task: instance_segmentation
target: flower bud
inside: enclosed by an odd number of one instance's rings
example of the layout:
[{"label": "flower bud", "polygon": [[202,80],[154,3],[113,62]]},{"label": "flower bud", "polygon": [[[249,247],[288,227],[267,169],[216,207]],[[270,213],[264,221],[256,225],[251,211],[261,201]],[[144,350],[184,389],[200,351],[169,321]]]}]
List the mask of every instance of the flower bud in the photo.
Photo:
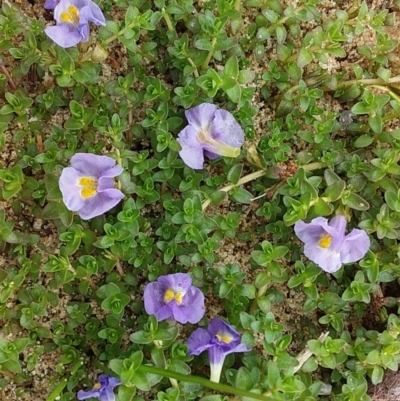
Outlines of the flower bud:
[{"label": "flower bud", "polygon": [[96,44],[96,46],[92,53],[91,58],[92,61],[97,62],[101,62],[105,60],[108,56],[108,51],[98,44]]}]

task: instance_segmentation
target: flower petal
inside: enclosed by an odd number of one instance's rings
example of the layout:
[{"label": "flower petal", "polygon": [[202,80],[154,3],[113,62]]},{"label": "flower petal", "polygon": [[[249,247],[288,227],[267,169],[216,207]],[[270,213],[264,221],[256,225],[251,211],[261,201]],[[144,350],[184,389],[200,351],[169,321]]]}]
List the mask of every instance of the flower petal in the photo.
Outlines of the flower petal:
[{"label": "flower petal", "polygon": [[329,273],[333,273],[340,269],[342,265],[341,256],[340,258],[340,253],[336,252],[332,252],[329,248],[320,248],[317,244],[311,243],[306,243],[304,249],[304,253],[309,259],[315,263],[325,271]]},{"label": "flower petal", "polygon": [[178,322],[182,324],[190,323],[193,324],[197,323],[201,320],[205,313],[204,296],[201,290],[196,287],[191,287],[183,298],[181,306],[174,302],[169,303],[173,314],[174,319]]},{"label": "flower petal", "polygon": [[63,170],[59,179],[59,186],[63,197],[63,201],[66,207],[71,211],[79,211],[84,205],[85,201],[82,197],[80,193],[81,189],[78,185],[78,181],[80,177],[80,173],[72,167],[67,167],[63,169]]},{"label": "flower petal", "polygon": [[188,348],[188,355],[198,355],[209,348],[213,347],[213,344],[210,344],[211,337],[207,330],[200,328],[198,328],[190,335],[187,341]]},{"label": "flower petal", "polygon": [[107,189],[99,193],[93,197],[86,200],[83,206],[79,211],[79,215],[82,219],[87,220],[98,216],[103,214],[111,209],[119,203],[124,196],[122,192],[117,189]]},{"label": "flower petal", "polygon": [[154,314],[159,322],[168,319],[173,318],[173,311],[171,307],[171,304],[167,304],[167,305],[164,304],[161,308],[157,310]]},{"label": "flower petal", "polygon": [[108,387],[104,388],[99,397],[99,401],[115,401],[115,395],[112,387]]},{"label": "flower petal", "polygon": [[198,323],[203,317],[205,313],[205,302],[204,295],[202,291],[196,287],[192,286],[187,292],[183,298],[181,308],[182,312],[186,317],[186,322],[193,324]]},{"label": "flower petal", "polygon": [[[297,221],[294,227],[294,230],[297,237],[304,243],[311,243],[315,244],[319,241],[320,237],[326,233],[326,232],[322,226],[318,224],[308,223],[303,222],[305,221]],[[325,220],[324,218],[318,218]]]},{"label": "flower petal", "polygon": [[106,21],[104,16],[100,8],[97,4],[92,1],[87,1],[88,5],[80,10],[80,13],[81,21],[90,21],[94,23],[99,26],[100,25],[104,26],[106,25]]},{"label": "flower petal", "polygon": [[251,348],[248,348],[245,344],[241,343],[235,347],[229,350],[227,350],[225,351],[225,355],[227,355],[231,353],[246,352],[252,351],[251,350]]},{"label": "flower petal", "polygon": [[105,191],[106,189],[110,189],[115,187],[115,182],[112,178],[102,177],[98,180],[97,192],[98,191],[99,193]]},{"label": "flower petal", "polygon": [[61,47],[66,48],[72,47],[76,45],[80,42],[82,38],[79,32],[75,29],[74,29],[72,25],[68,24],[61,24],[45,28],[45,32],[49,38],[55,42],[55,43]]},{"label": "flower petal", "polygon": [[156,314],[157,311],[165,305],[163,302],[163,297],[164,295],[160,285],[158,282],[152,282],[147,284],[145,288],[143,298],[144,296],[144,307],[147,314],[150,315]]},{"label": "flower petal", "polygon": [[218,158],[221,157],[221,156],[217,154],[206,149],[204,149],[204,155],[205,155],[209,158],[213,160]]},{"label": "flower petal", "polygon": [[219,383],[223,365],[225,359],[226,353],[221,350],[217,345],[209,349],[210,372],[210,380]]},{"label": "flower petal", "polygon": [[55,8],[57,6],[59,1],[57,0],[46,0],[44,6],[42,6],[46,9],[51,10]]},{"label": "flower petal", "polygon": [[191,288],[192,281],[189,275],[184,273],[174,273],[176,274],[171,274],[158,277],[158,282],[162,291],[166,291],[168,289],[173,289],[177,291],[181,291],[185,292]]},{"label": "flower petal", "polygon": [[116,165],[116,161],[108,156],[102,156],[86,153],[76,153],[71,159],[71,165],[77,170],[82,173],[82,175],[95,177],[96,178],[100,178],[103,174],[105,172],[109,170]]},{"label": "flower petal", "polygon": [[244,137],[244,132],[239,123],[235,119],[233,115],[229,112],[223,109],[219,109],[215,111],[215,116],[212,122],[211,127],[211,136],[215,139],[228,145],[235,148],[239,148],[243,145],[245,136]]},{"label": "flower petal", "polygon": [[121,166],[117,165],[116,165],[108,170],[102,172],[101,175],[102,177],[113,178],[118,176],[123,172],[123,168]]},{"label": "flower petal", "polygon": [[217,109],[215,105],[208,103],[204,103],[192,108],[185,111],[185,115],[188,122],[196,131],[205,129],[206,127],[210,126],[214,118],[214,114]]},{"label": "flower petal", "polygon": [[98,389],[94,389],[87,391],[80,390],[77,394],[77,399],[80,400],[84,400],[90,398],[96,398],[100,396],[100,390]]},{"label": "flower petal", "polygon": [[77,30],[80,35],[81,39],[80,41],[84,43],[88,42],[90,38],[90,28],[88,23],[83,23],[85,24],[80,24],[77,28]]},{"label": "flower petal", "polygon": [[345,216],[341,215],[336,215],[338,216],[333,217],[329,223],[329,226],[335,229],[337,233],[338,236],[344,237],[347,224],[347,220],[346,220]]},{"label": "flower petal", "polygon": [[230,325],[222,320],[218,318],[213,318],[210,322],[208,327],[208,331],[211,337],[214,337],[221,333],[224,335],[229,335],[232,339],[231,344],[236,344],[240,343],[240,334]]},{"label": "flower petal", "polygon": [[182,149],[178,152],[180,156],[186,165],[194,169],[203,169],[204,159],[203,146],[197,138],[197,131],[193,126],[189,125],[179,133],[177,140],[181,146]]},{"label": "flower petal", "polygon": [[367,234],[364,230],[354,229],[345,237],[345,240],[340,252],[342,263],[350,263],[355,262],[363,258],[367,252],[370,247],[370,240]]}]

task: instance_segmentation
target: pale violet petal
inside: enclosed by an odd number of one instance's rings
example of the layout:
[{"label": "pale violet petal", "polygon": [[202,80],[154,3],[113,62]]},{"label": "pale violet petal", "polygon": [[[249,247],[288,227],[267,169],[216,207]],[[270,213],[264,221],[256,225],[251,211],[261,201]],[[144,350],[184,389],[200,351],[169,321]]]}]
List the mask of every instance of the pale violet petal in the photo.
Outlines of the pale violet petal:
[{"label": "pale violet petal", "polygon": [[159,283],[157,282],[153,282],[146,285],[143,296],[144,300],[144,306],[145,310],[148,315],[154,315],[159,309],[165,305],[163,302],[163,297],[164,295]]},{"label": "pale violet petal", "polygon": [[197,138],[197,131],[190,124],[179,133],[177,140],[181,146],[182,149],[178,152],[180,156],[186,165],[194,169],[203,169],[204,159],[203,146]]},{"label": "pale violet petal", "polygon": [[63,201],[68,210],[73,211],[79,211],[83,206],[85,202],[81,195],[81,187],[78,186],[80,175],[73,167],[67,167],[63,169],[63,170],[59,179],[59,186],[63,197]]},{"label": "pale violet petal", "polygon": [[214,115],[217,108],[215,105],[208,103],[204,103],[192,108],[185,111],[185,115],[188,122],[196,131],[205,129],[210,126],[214,118]]},{"label": "pale violet petal", "polygon": [[320,247],[316,244],[307,244],[306,242],[304,249],[304,255],[308,257],[312,261],[317,264],[320,268],[329,273],[333,273],[340,269],[342,265],[341,256],[340,258],[340,253],[336,252],[332,252],[329,248],[324,248]]},{"label": "pale violet petal", "polygon": [[245,136],[242,128],[231,113],[227,111],[222,109],[215,110],[215,116],[212,122],[211,127],[211,136],[215,139],[230,146],[235,148],[239,148],[243,145]]},{"label": "pale violet petal", "polygon": [[91,176],[96,178],[100,178],[103,174],[105,172],[111,169],[115,166],[116,162],[115,160],[107,156],[103,156],[86,153],[76,153],[71,159],[71,165],[83,175],[86,176]]},{"label": "pale violet petal", "polygon": [[364,230],[354,229],[345,237],[345,240],[340,252],[341,259],[343,263],[350,263],[355,262],[363,258],[369,249],[370,247],[370,240],[367,233]]},{"label": "pale violet petal", "polygon": [[188,355],[198,355],[213,346],[210,342],[211,338],[207,330],[202,328],[198,328],[190,335],[187,341],[188,349]]},{"label": "pale violet petal", "polygon": [[105,213],[111,209],[119,203],[124,196],[122,192],[116,189],[107,189],[102,192],[86,200],[83,206],[79,211],[79,215],[82,219],[87,220],[96,217]]},{"label": "pale violet petal", "polygon": [[78,44],[82,40],[81,36],[77,30],[73,29],[71,31],[71,25],[67,24],[61,24],[54,26],[50,26],[45,28],[45,32],[49,38],[55,42],[55,43],[61,47],[66,48],[72,47]]}]

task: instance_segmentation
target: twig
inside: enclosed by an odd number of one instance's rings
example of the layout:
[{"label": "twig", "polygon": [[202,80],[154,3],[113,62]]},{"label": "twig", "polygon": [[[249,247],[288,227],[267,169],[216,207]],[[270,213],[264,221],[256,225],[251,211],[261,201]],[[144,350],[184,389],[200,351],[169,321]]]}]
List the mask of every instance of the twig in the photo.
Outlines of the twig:
[{"label": "twig", "polygon": [[117,260],[116,263],[116,267],[118,274],[122,277],[124,277],[124,273],[123,269],[119,260]]},{"label": "twig", "polygon": [[[297,359],[299,363],[294,369],[293,374],[297,373],[308,359],[312,356],[312,352],[310,351],[308,347],[307,347],[295,358]],[[323,333],[319,336],[318,340],[322,343],[325,341],[329,334],[329,330],[328,332]]]},{"label": "twig", "polygon": [[8,82],[10,86],[13,90],[17,90],[18,88],[18,87],[13,79],[5,66],[0,64],[0,70],[7,78]]}]

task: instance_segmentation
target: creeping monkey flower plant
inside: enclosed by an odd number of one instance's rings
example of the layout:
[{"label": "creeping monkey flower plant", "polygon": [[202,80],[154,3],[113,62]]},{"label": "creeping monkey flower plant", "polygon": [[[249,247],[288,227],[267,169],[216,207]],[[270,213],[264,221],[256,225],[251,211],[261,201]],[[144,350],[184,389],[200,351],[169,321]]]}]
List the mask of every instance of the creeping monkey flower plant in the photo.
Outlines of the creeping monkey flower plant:
[{"label": "creeping monkey flower plant", "polygon": [[218,109],[214,104],[204,103],[200,105],[185,111],[188,124],[179,134],[177,140],[182,148],[179,153],[185,164],[194,169],[202,169],[204,164],[204,154],[212,159],[218,158],[219,156],[232,157],[237,157],[240,153],[240,149],[244,142],[244,133],[241,127],[230,112],[222,109]]},{"label": "creeping monkey flower plant", "polygon": [[400,84],[398,20],[400,1],[251,0],[0,0],[0,401],[155,401],[296,401],[301,400],[368,401],[389,370],[396,372],[400,364]]},{"label": "creeping monkey flower plant", "polygon": [[47,27],[45,31],[48,37],[61,47],[68,48],[76,45],[81,42],[88,42],[90,35],[89,23],[92,22],[96,25],[100,26],[105,26],[106,22],[103,13],[96,3],[91,0],[60,0],[56,6],[54,1],[47,0],[47,8],[52,8],[54,4],[54,17],[58,25]]},{"label": "creeping monkey flower plant", "polygon": [[304,244],[304,254],[325,271],[329,273],[333,273],[339,270],[342,264],[355,262],[363,258],[367,252],[370,246],[370,241],[368,235],[364,230],[354,229],[347,235],[345,233],[347,223],[346,218],[342,215],[337,215],[329,223],[326,218],[320,217],[313,219],[309,224],[302,221],[296,223],[294,229],[297,236]]},{"label": "creeping monkey flower plant", "polygon": [[120,166],[116,164],[115,160],[107,156],[100,156],[91,154],[77,153],[71,159],[71,167],[64,168],[59,179],[59,184],[65,205],[70,210],[78,213],[82,219],[87,220],[103,214],[118,204],[125,195],[119,190],[115,188],[115,183],[113,179],[121,174],[123,170]]}]

